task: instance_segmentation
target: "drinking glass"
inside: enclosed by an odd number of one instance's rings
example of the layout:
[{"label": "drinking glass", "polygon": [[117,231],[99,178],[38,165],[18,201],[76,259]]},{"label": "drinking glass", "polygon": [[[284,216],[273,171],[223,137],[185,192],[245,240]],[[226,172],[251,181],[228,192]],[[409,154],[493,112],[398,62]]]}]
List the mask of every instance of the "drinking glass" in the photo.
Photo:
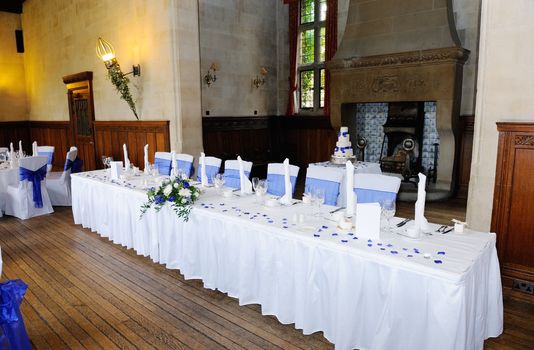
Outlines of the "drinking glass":
[{"label": "drinking glass", "polygon": [[107,167],[106,163],[107,157],[106,155],[102,155],[101,158],[102,164],[104,168],[108,168]]},{"label": "drinking glass", "polygon": [[215,187],[218,192],[220,192],[224,186],[225,180],[222,174],[218,173],[214,175],[212,180]]},{"label": "drinking glass", "polygon": [[318,214],[321,214],[321,207],[323,203],[324,205],[325,199],[325,190],[322,188],[315,188],[312,195],[313,199],[315,203],[318,207]]},{"label": "drinking glass", "polygon": [[256,188],[257,195],[260,197],[260,202],[263,202],[263,198],[264,196],[267,192],[268,187],[267,182],[265,179],[261,179],[263,180],[259,180],[257,185]]},{"label": "drinking glass", "polygon": [[154,165],[151,166],[151,175],[155,177],[159,176],[159,170],[155,163]]},{"label": "drinking glass", "polygon": [[385,199],[380,202],[381,208],[381,213],[383,218],[385,218],[386,222],[386,227],[387,231],[391,231],[390,220],[395,214],[396,209],[395,205],[395,201],[391,199]]}]

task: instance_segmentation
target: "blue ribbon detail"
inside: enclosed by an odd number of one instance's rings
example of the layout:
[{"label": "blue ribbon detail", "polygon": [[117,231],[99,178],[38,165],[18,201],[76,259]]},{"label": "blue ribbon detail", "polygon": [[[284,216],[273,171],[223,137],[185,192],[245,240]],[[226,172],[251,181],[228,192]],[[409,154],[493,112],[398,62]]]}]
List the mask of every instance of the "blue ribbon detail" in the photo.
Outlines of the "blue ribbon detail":
[{"label": "blue ribbon detail", "polygon": [[[225,169],[223,176],[225,180],[225,186],[231,188],[240,189],[240,177],[239,170],[237,169]],[[248,178],[250,174],[250,172],[244,171],[244,175]]]},{"label": "blue ribbon detail", "polygon": [[64,171],[71,170],[71,173],[77,173],[82,171],[83,164],[83,160],[79,159],[81,158],[76,157],[74,161],[67,159],[64,166]]},{"label": "blue ribbon detail", "polygon": [[31,346],[20,310],[20,304],[28,287],[21,279],[0,282],[0,345],[7,349],[30,350]]},{"label": "blue ribbon detail", "polygon": [[[281,174],[268,174],[267,177],[268,186],[267,191],[270,194],[277,196],[281,196],[285,195],[285,176]],[[292,188],[292,193],[294,193],[296,184],[296,177],[290,175],[290,180]]]},{"label": "blue ribbon detail", "polygon": [[45,179],[47,171],[47,165],[44,166],[34,171],[32,171],[22,167],[19,167],[19,175],[21,181],[26,180],[31,181],[33,185],[33,199],[35,208],[43,208],[41,189],[41,181]]},{"label": "blue ribbon detail", "polygon": [[154,164],[156,168],[157,168],[160,175],[170,175],[171,171],[171,160],[158,158],[155,158]]},{"label": "blue ribbon detail", "polygon": [[355,188],[354,191],[357,196],[357,203],[374,203],[378,202],[379,203],[384,200],[391,200],[395,201],[397,194],[393,192],[389,192],[376,190],[363,189],[359,188]]},{"label": "blue ribbon detail", "polygon": [[38,152],[38,155],[41,156],[47,156],[48,160],[47,159],[47,164],[51,165],[53,164],[53,160],[54,152]]},{"label": "blue ribbon detail", "polygon": [[[210,185],[213,181],[212,179],[219,171],[219,167],[215,166],[207,165],[205,166],[206,170],[206,177],[207,175],[208,182]],[[197,176],[197,181],[201,182],[201,165],[199,165]]]},{"label": "blue ribbon detail", "polygon": [[311,192],[311,188],[323,188],[325,192],[325,204],[330,205],[335,205],[337,201],[337,198],[339,194],[339,189],[340,183],[334,181],[324,180],[312,178],[306,178],[305,192]]}]

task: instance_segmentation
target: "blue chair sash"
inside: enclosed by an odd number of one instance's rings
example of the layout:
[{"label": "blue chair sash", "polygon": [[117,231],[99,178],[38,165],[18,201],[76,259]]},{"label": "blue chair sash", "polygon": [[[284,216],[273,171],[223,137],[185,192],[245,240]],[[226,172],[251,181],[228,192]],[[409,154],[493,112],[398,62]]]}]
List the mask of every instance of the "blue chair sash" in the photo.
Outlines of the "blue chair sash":
[{"label": "blue chair sash", "polygon": [[[281,196],[285,195],[285,176],[281,174],[268,174],[267,177],[268,186],[267,193],[277,196]],[[296,176],[290,176],[290,180],[292,187],[292,193],[294,193],[296,184]]]},{"label": "blue chair sash", "polygon": [[0,339],[0,345],[7,345],[7,349],[30,350],[31,346],[20,310],[20,304],[22,301],[28,286],[23,281],[19,280],[12,280],[0,283],[0,297],[1,301],[0,306],[0,326],[1,330]]},{"label": "blue chair sash", "polygon": [[384,200],[391,200],[395,201],[396,199],[397,193],[377,190],[363,189],[359,188],[355,188],[354,191],[357,196],[357,203],[379,203]]},{"label": "blue chair sash", "polygon": [[182,160],[177,160],[177,168],[181,170],[186,174],[188,178],[192,175],[193,169],[193,163],[191,162],[186,161]]},{"label": "blue chair sash", "polygon": [[305,186],[305,192],[311,192],[311,188],[320,188],[324,189],[325,193],[325,204],[330,205],[336,205],[339,193],[339,189],[340,183],[333,181],[311,178],[307,178]]},{"label": "blue chair sash", "polygon": [[37,155],[42,156],[47,156],[47,164],[51,165],[53,164],[53,160],[54,152],[41,152],[43,151],[37,153],[39,154]]},{"label": "blue chair sash", "polygon": [[83,162],[80,158],[76,157],[74,161],[67,159],[66,160],[64,167],[64,171],[71,170],[71,173],[76,173],[81,172],[83,166]]},{"label": "blue chair sash", "polygon": [[[240,177],[239,170],[237,169],[226,169],[223,175],[225,182],[225,187],[240,189]],[[244,171],[245,176],[248,178],[250,174],[250,172]]]},{"label": "blue chair sash", "polygon": [[[220,167],[216,166],[208,165],[206,165],[206,175],[208,179],[208,183],[210,184],[213,182],[213,178],[219,171]],[[201,165],[199,165],[199,169],[197,175],[197,181],[201,182]]]},{"label": "blue chair sash", "polygon": [[155,158],[154,166],[157,168],[160,175],[170,175],[171,173],[171,161],[172,160],[168,159]]},{"label": "blue chair sash", "polygon": [[42,200],[41,185],[41,181],[45,179],[47,171],[47,165],[44,166],[34,171],[21,167],[19,167],[19,176],[21,181],[26,180],[32,182],[33,186],[33,199],[35,208],[42,208],[43,206]]}]

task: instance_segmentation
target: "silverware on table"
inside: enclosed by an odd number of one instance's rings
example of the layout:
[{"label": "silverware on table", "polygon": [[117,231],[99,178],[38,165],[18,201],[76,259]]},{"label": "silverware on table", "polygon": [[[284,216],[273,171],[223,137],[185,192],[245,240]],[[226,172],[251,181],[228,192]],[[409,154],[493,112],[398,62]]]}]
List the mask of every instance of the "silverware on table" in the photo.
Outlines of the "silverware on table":
[{"label": "silverware on table", "polygon": [[[442,232],[442,234],[445,234],[450,232],[455,229],[453,228],[455,227],[450,227],[450,228],[445,230],[445,228]],[[446,227],[448,227],[447,225]]]},{"label": "silverware on table", "polygon": [[339,208],[338,208],[332,211],[330,211],[330,214],[332,214],[341,210],[345,209],[345,207],[341,207]]},{"label": "silverware on table", "polygon": [[400,227],[401,227],[405,225],[410,221],[412,220],[410,219],[405,219],[399,223],[395,226]]}]

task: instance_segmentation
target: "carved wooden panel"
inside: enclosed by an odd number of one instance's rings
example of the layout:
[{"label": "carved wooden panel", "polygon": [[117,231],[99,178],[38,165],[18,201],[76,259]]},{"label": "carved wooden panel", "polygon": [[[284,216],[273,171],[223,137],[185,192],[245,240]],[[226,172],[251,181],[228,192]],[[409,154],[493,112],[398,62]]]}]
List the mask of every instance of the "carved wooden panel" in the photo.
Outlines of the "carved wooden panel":
[{"label": "carved wooden panel", "polygon": [[462,198],[467,198],[470,176],[473,143],[474,125],[474,116],[460,116],[460,122],[461,128],[460,133],[461,137],[460,142],[460,153],[458,161],[458,178],[457,182],[458,186],[457,191],[457,197]]},{"label": "carved wooden panel", "polygon": [[142,169],[144,165],[143,162],[144,157],[143,148],[145,144],[149,144],[149,161],[154,162],[154,153],[157,151],[170,151],[169,121],[95,121],[94,124],[97,168],[103,168],[100,160],[102,155],[111,156],[116,160],[123,160],[123,144],[126,144],[128,148],[128,156],[131,162]]},{"label": "carved wooden panel", "polygon": [[[56,171],[60,171],[63,169],[67,152],[70,147],[74,145],[71,139],[70,126],[70,122],[66,121],[29,121],[29,133],[31,142],[36,141],[41,146],[55,146],[53,168]],[[31,149],[31,145],[27,146]]]},{"label": "carved wooden panel", "polygon": [[534,220],[534,170],[534,123],[497,123],[499,132],[499,143],[495,184],[492,221],[492,231],[497,233],[497,246],[502,272],[504,285],[510,284],[513,277],[534,282]]}]

